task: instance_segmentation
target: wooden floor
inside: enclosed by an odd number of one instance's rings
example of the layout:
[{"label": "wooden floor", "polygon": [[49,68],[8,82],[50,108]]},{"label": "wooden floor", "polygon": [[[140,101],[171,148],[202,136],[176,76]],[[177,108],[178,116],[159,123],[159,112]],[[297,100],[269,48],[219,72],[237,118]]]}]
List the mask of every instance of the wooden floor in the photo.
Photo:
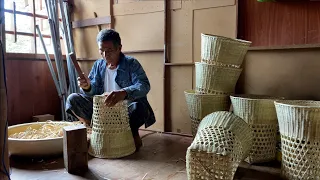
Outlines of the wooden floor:
[{"label": "wooden floor", "polygon": [[[36,159],[11,157],[11,180],[83,180],[87,179],[94,180],[116,179],[127,180],[186,180],[187,176],[185,166],[185,155],[187,147],[191,144],[192,140],[190,137],[175,135],[171,135],[160,133],[141,131],[140,134],[142,136],[144,145],[139,152],[125,158],[114,160],[91,158],[89,161],[89,171],[82,177],[69,174],[65,171],[62,157],[49,158],[43,159]],[[279,165],[271,163],[267,166],[272,166],[276,168],[264,166],[254,166],[242,163],[238,169],[235,179],[241,180],[262,179],[260,180],[280,179],[279,174],[280,172]]]}]

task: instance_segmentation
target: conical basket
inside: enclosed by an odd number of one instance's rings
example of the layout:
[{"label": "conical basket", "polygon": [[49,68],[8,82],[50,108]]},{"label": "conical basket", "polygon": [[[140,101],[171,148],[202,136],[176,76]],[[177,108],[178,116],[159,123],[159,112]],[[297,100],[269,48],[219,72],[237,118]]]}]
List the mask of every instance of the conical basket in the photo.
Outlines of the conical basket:
[{"label": "conical basket", "polygon": [[208,179],[212,180],[219,179],[233,179],[235,173],[241,161],[247,157],[251,148],[252,138],[252,133],[248,125],[240,118],[229,112],[223,111],[219,111],[207,115],[200,123],[197,134],[191,145],[188,147],[186,157],[186,166],[188,178],[189,180],[204,179]]},{"label": "conical basket", "polygon": [[229,96],[225,95],[200,94],[194,92],[196,91],[193,90],[186,90],[188,91],[184,91],[188,109],[190,118],[191,118],[191,123],[192,135],[195,136],[200,122],[205,116],[213,112],[218,111],[227,111],[230,109],[230,105],[231,105]]},{"label": "conical basket", "polygon": [[99,158],[120,158],[134,153],[136,149],[133,137],[129,123],[128,108],[127,101],[122,101],[118,103],[113,107],[108,107],[104,105],[105,96],[97,95],[99,96],[94,96],[93,103],[92,131],[89,149],[88,153],[93,156]]},{"label": "conical basket", "polygon": [[276,158],[277,132],[278,128],[278,124],[276,112],[274,104],[274,100],[284,99],[282,98],[274,97],[262,95],[232,95],[230,96],[232,104],[233,113],[241,118],[248,123],[253,132],[253,145],[249,155],[246,161],[249,163],[256,163],[272,161]]},{"label": "conical basket", "polygon": [[215,65],[231,67],[240,68],[242,64],[244,58],[251,44],[251,42],[238,39],[236,39],[225,37],[214,35],[201,33],[201,61],[209,64],[213,64]]},{"label": "conical basket", "polygon": [[195,62],[196,80],[196,91],[197,93],[208,94],[222,94],[229,95],[234,93],[235,87],[240,75],[242,71],[242,69],[234,68],[223,67],[204,63],[201,63],[197,62],[196,64]]},{"label": "conical basket", "polygon": [[281,138],[282,164],[282,175],[287,179],[293,180],[308,179],[319,179],[320,175],[320,127],[320,101],[275,101],[275,105],[278,119]]}]

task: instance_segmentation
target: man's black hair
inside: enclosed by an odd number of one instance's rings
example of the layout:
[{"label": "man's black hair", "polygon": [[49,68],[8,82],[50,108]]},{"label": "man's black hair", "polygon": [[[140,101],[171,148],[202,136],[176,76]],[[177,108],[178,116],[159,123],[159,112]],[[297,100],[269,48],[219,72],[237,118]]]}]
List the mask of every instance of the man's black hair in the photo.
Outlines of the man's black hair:
[{"label": "man's black hair", "polygon": [[119,33],[112,29],[104,29],[100,31],[97,36],[97,43],[108,41],[112,41],[114,45],[114,46],[118,46],[121,45],[121,39]]}]

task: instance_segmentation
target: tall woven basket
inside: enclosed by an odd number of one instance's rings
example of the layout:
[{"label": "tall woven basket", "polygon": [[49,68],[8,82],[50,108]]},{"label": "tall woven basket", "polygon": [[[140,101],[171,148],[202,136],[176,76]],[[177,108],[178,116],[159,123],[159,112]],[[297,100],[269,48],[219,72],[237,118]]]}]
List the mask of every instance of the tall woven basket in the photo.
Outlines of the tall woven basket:
[{"label": "tall woven basket", "polygon": [[99,158],[120,158],[134,153],[136,149],[133,137],[129,123],[128,108],[127,101],[123,101],[118,103],[113,107],[108,107],[104,105],[104,96],[98,95],[99,96],[94,96],[93,103],[92,131],[89,149],[88,153],[93,156]]},{"label": "tall woven basket", "polygon": [[198,126],[201,120],[207,115],[213,112],[218,111],[227,111],[230,109],[230,105],[231,105],[229,96],[225,95],[200,94],[194,92],[196,91],[193,90],[186,90],[188,91],[184,91],[188,109],[190,118],[191,118],[191,125],[192,135],[195,136],[197,132]]},{"label": "tall woven basket", "polygon": [[240,67],[247,52],[251,43],[250,41],[246,41],[238,39],[229,38],[215,35],[201,33],[201,56],[202,62],[208,63],[211,64],[227,66],[231,67],[240,68]]},{"label": "tall woven basket", "polygon": [[279,98],[261,95],[233,95],[230,96],[232,104],[233,113],[241,118],[248,123],[253,132],[253,145],[249,155],[246,161],[249,163],[255,163],[266,162],[274,160],[276,156],[277,135],[278,125],[277,117],[274,102],[276,100],[282,99],[284,98]]},{"label": "tall woven basket", "polygon": [[275,101],[275,105],[278,119],[281,137],[282,163],[282,175],[286,178],[291,180],[312,179],[319,179],[320,177],[320,138],[320,101]]},{"label": "tall woven basket", "polygon": [[235,89],[236,84],[242,71],[242,69],[234,68],[223,67],[210,64],[202,63],[197,63],[195,64],[196,76],[196,92],[206,94],[223,94],[228,95],[233,93]]},{"label": "tall woven basket", "polygon": [[190,180],[206,179],[211,180],[220,179],[233,179],[235,173],[241,161],[246,158],[251,148],[252,138],[252,133],[248,125],[240,118],[229,112],[223,111],[219,111],[207,115],[200,123],[197,134],[191,145],[188,147],[186,157],[186,166],[188,178]]}]

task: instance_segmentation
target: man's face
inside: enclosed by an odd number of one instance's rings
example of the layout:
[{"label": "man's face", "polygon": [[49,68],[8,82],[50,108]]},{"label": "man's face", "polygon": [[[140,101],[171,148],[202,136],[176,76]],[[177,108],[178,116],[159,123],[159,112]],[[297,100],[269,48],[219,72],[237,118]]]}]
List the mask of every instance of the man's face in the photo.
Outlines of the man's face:
[{"label": "man's face", "polygon": [[103,42],[98,43],[99,49],[99,51],[101,55],[106,61],[110,63],[118,61],[119,55],[121,51],[121,45],[115,47],[112,41],[105,41]]}]

